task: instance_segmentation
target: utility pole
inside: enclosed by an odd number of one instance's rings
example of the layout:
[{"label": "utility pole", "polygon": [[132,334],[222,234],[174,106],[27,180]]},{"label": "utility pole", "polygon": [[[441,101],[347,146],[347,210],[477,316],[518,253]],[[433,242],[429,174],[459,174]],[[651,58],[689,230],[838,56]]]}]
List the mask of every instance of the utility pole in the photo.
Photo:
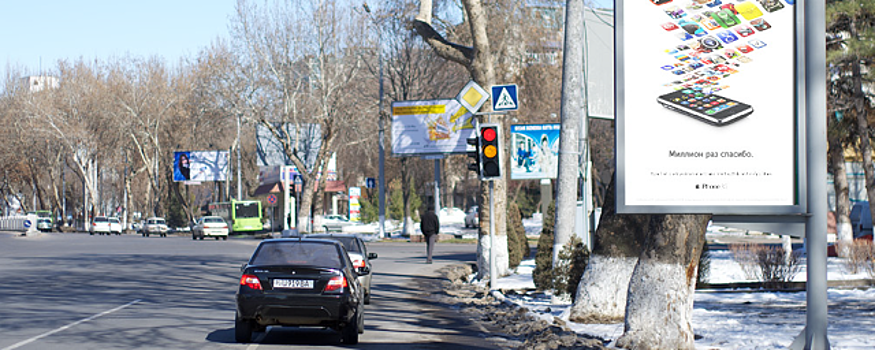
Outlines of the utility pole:
[{"label": "utility pole", "polygon": [[238,113],[237,120],[237,141],[236,139],[237,154],[237,200],[243,200],[242,194],[241,163],[241,153],[240,149],[241,145],[240,143],[241,123],[241,118]]},{"label": "utility pole", "polygon": [[379,78],[379,101],[378,124],[378,145],[379,161],[378,192],[379,210],[378,214],[379,220],[379,236],[386,238],[385,225],[385,172],[384,167],[385,163],[384,138],[384,118],[383,114],[384,96],[382,45],[382,31],[378,23],[374,18],[367,3],[363,3],[363,7],[376,29],[378,34],[378,42],[377,47]]},{"label": "utility pole", "polygon": [[585,84],[583,74],[583,57],[584,29],[582,25],[584,12],[583,0],[566,0],[566,15],[563,62],[563,72],[561,106],[561,124],[558,179],[557,178],[556,214],[554,234],[553,263],[555,267],[561,248],[570,241],[574,229],[577,193],[577,184],[580,161],[580,145],[574,142],[578,139],[580,124],[585,117],[584,111],[585,101]]}]

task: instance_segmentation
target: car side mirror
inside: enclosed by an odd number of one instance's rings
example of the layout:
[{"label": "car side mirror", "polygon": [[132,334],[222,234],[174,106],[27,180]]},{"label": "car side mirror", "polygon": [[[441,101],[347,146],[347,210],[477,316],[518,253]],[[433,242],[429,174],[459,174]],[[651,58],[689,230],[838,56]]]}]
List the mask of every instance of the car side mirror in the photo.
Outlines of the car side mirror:
[{"label": "car side mirror", "polygon": [[367,258],[370,260],[379,258],[377,253],[368,253],[368,254]]},{"label": "car side mirror", "polygon": [[371,272],[369,267],[365,266],[364,267],[356,268],[356,272],[359,276],[363,276],[371,274],[369,273]]}]

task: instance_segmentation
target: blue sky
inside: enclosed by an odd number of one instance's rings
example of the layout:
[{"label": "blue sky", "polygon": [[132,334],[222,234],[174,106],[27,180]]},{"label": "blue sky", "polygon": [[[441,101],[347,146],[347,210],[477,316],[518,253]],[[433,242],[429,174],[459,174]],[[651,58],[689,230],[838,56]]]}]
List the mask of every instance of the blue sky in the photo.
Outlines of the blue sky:
[{"label": "blue sky", "polygon": [[[218,37],[227,38],[229,18],[234,14],[236,0],[151,0],[147,1],[103,0],[0,0],[0,78],[4,78],[8,67],[22,68],[25,74],[37,74],[57,66],[57,61],[63,59],[106,60],[127,55],[145,57],[157,55],[173,66],[181,57],[192,57]],[[593,0],[599,4],[613,5],[611,0]],[[370,0],[373,5],[379,4],[379,0]]]},{"label": "blue sky", "polygon": [[236,0],[175,0],[124,1],[94,0],[71,1],[59,0],[6,0],[0,2],[0,72],[5,76],[6,66],[21,67],[27,74],[38,74],[41,66],[44,70],[55,66],[59,59],[75,59],[80,58],[105,60],[130,54],[134,56],[160,56],[173,65],[180,57],[190,57],[219,37],[227,38],[229,18],[234,12]]}]

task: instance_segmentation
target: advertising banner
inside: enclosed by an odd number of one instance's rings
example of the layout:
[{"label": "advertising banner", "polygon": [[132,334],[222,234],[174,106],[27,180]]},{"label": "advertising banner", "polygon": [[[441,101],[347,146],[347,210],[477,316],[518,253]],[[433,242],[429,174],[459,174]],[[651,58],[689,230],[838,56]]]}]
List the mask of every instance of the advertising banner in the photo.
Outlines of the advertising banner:
[{"label": "advertising banner", "polygon": [[704,0],[654,0],[641,2],[617,1],[617,86],[616,90],[618,203],[617,212],[752,214],[798,212],[800,203],[799,138],[797,107],[797,73],[795,9],[793,0],[758,0],[738,1]]},{"label": "advertising banner", "polygon": [[177,182],[184,182],[225,181],[229,166],[229,151],[190,151],[188,152],[175,152],[173,166],[173,180]]},{"label": "advertising banner", "polygon": [[560,131],[560,124],[511,125],[510,145],[511,161],[510,159],[511,179],[515,180],[534,179],[553,179],[557,177],[558,167],[558,154]]},{"label": "advertising banner", "polygon": [[361,205],[360,201],[361,195],[361,187],[349,187],[349,220],[352,222],[361,222]]},{"label": "advertising banner", "polygon": [[448,154],[453,153],[462,154],[466,152],[466,139],[471,136],[474,131],[474,116],[456,100],[448,99],[444,100],[416,101],[401,101],[392,103],[392,153],[399,156],[411,156],[429,154]]}]

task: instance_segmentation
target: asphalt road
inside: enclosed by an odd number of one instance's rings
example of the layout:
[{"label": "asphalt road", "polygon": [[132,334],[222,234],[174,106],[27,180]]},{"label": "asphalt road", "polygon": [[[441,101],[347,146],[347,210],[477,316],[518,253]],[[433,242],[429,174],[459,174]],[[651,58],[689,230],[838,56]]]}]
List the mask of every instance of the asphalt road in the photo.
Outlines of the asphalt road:
[{"label": "asphalt road", "polygon": [[[33,237],[24,237],[0,232],[0,299],[0,350],[33,349],[223,349],[351,348],[340,343],[340,335],[330,330],[306,328],[271,328],[257,335],[252,344],[236,344],[233,337],[234,297],[240,275],[240,267],[248,258],[258,241],[251,239],[239,239],[194,241],[187,237],[96,236],[54,233]],[[440,281],[436,270],[445,265],[475,261],[476,245],[437,244],[435,265],[424,264],[424,244],[400,242],[369,243],[369,250],[380,255],[373,263],[372,303],[365,308],[365,331],[355,349],[494,349],[500,347],[487,339],[487,332],[460,313],[436,301],[432,296]]]}]

